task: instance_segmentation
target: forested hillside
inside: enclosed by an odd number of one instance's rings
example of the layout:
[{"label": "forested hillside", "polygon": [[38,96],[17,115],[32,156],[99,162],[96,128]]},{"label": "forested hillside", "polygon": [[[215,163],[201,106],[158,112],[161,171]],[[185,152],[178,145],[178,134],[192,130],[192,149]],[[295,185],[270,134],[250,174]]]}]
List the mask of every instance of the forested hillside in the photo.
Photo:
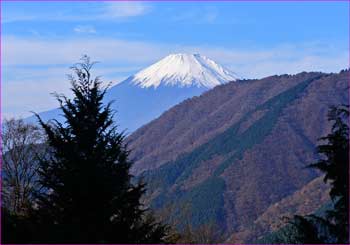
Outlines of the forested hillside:
[{"label": "forested hillside", "polygon": [[[138,130],[128,138],[129,146],[132,151],[132,156],[136,161],[132,172],[144,177],[149,187],[149,200],[153,208],[160,209],[176,202],[179,213],[183,204],[189,205],[190,221],[194,227],[205,223],[214,223],[220,225],[227,234],[231,234],[232,241],[248,243],[272,228],[274,220],[284,212],[272,212],[274,205],[278,205],[286,199],[293,199],[302,189],[314,188],[313,181],[320,175],[318,171],[304,168],[317,159],[315,148],[318,138],[330,131],[330,123],[326,120],[329,106],[348,102],[348,71],[337,74],[305,73],[269,77],[259,80],[245,80],[219,86],[201,96],[187,100],[174,107],[155,120]],[[316,197],[295,202],[294,209],[302,213],[297,207],[311,201],[311,207],[318,208],[329,199]],[[261,227],[254,224],[261,223],[266,212],[272,213],[271,224]],[[327,187],[320,185],[322,191]]]}]

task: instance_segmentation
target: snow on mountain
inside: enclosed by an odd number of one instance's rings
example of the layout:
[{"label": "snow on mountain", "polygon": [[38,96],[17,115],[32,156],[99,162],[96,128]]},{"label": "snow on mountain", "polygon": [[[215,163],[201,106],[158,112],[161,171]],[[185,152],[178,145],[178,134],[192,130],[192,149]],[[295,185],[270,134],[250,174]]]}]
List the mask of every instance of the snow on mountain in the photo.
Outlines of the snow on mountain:
[{"label": "snow on mountain", "polygon": [[137,73],[127,80],[132,84],[137,85],[143,88],[147,88],[152,87],[156,88],[161,85],[185,87],[193,86],[211,88],[229,81],[233,81],[238,79],[237,75],[229,70],[221,66],[212,60],[204,56],[197,54],[170,54],[161,60]]},{"label": "snow on mountain", "polygon": [[[157,118],[164,112],[173,106],[185,100],[194,96],[198,96],[217,85],[225,83],[230,81],[237,80],[237,75],[205,57],[198,54],[171,54],[154,64],[110,88],[107,92],[103,102],[108,103],[113,100],[111,109],[116,110],[115,120],[121,130],[125,130],[130,133],[145,124]],[[65,120],[60,116],[61,112],[57,109],[39,113],[44,121],[54,118],[60,121]],[[26,120],[32,122],[37,122],[35,117],[31,117]]]}]

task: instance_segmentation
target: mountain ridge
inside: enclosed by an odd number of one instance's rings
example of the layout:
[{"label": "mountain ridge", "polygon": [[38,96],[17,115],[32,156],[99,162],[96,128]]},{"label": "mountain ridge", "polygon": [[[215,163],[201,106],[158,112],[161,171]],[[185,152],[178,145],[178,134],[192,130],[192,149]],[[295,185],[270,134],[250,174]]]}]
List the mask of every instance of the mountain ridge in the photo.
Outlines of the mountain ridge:
[{"label": "mountain ridge", "polygon": [[[315,73],[301,73],[294,75],[271,76],[263,79],[234,82],[218,86],[198,97],[187,100],[165,112],[162,116],[134,132],[127,140],[132,151],[131,157],[135,160],[133,173],[144,178],[148,183],[151,206],[159,210],[170,203],[189,204],[191,213],[190,218],[194,226],[209,222],[214,222],[224,229],[227,234],[246,233],[268,208],[299,190],[319,176],[318,172],[304,167],[316,160],[315,148],[319,137],[328,133],[331,125],[327,120],[327,113],[329,106],[348,102],[348,82],[349,71],[335,74]],[[243,242],[251,242],[255,234],[243,236]],[[259,234],[264,234],[268,226],[264,226]]]}]

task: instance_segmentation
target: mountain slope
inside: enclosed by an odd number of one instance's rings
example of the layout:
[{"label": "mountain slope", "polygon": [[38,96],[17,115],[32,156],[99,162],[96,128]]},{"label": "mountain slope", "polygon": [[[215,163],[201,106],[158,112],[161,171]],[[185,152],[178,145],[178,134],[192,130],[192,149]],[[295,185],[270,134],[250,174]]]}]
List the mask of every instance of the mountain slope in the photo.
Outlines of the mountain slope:
[{"label": "mountain slope", "polygon": [[[236,80],[237,76],[232,72],[203,56],[197,54],[193,55],[187,54],[173,54],[168,56],[147,68],[144,69],[120,83],[110,88],[106,94],[104,102],[107,103],[115,101],[112,105],[112,109],[117,111],[115,120],[117,121],[121,130],[126,130],[128,133],[133,131],[161,115],[164,111],[186,99],[197,96],[210,89],[220,84],[226,83],[230,81]],[[53,118],[62,120],[59,109],[55,109],[39,114],[45,122]],[[26,120],[31,122],[36,121],[36,117],[31,117]]]},{"label": "mountain slope", "polygon": [[255,241],[262,238],[261,234],[265,234],[272,231],[273,232],[279,229],[287,224],[287,217],[292,218],[296,214],[303,215],[312,214],[324,204],[330,202],[329,193],[330,187],[323,182],[323,176],[314,179],[298,190],[290,195],[271,205],[254,221],[252,226],[248,229],[243,229],[232,234],[226,242],[231,243],[244,242],[247,238],[251,241]]},{"label": "mountain slope", "polygon": [[[149,191],[152,207],[161,208],[171,203],[179,204],[179,212],[183,203],[190,205],[191,221],[194,226],[208,222],[218,223],[227,233],[246,231],[253,226],[253,222],[272,205],[291,195],[319,175],[316,171],[303,168],[316,159],[315,146],[318,138],[328,132],[330,125],[326,118],[328,107],[333,104],[348,103],[348,89],[347,80],[350,72],[342,72],[338,74],[302,73],[292,76],[288,75],[274,76],[258,80],[246,80],[219,86],[198,97],[185,101],[169,110],[160,117],[138,130],[128,138],[130,147],[133,151],[132,156],[136,162],[133,170],[135,174],[143,175],[149,184]],[[254,236],[245,237],[245,242],[250,241]]]}]

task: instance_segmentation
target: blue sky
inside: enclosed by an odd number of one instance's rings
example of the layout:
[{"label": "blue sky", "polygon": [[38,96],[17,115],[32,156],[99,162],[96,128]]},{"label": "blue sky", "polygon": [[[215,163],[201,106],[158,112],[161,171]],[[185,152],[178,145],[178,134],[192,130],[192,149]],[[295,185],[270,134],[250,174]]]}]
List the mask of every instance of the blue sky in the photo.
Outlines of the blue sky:
[{"label": "blue sky", "polygon": [[247,78],[259,78],[275,74],[296,73],[303,71],[313,71],[336,72],[348,66],[349,19],[348,2],[186,2],[1,2],[2,8],[2,94],[2,112],[5,117],[30,115],[29,111],[42,111],[56,107],[57,103],[50,92],[69,93],[69,83],[66,78],[70,65],[76,62],[82,54],[88,54],[93,59],[101,62],[95,68],[96,75],[102,75],[105,81],[118,82],[170,53],[185,52],[202,54],[229,68],[241,76]]}]

